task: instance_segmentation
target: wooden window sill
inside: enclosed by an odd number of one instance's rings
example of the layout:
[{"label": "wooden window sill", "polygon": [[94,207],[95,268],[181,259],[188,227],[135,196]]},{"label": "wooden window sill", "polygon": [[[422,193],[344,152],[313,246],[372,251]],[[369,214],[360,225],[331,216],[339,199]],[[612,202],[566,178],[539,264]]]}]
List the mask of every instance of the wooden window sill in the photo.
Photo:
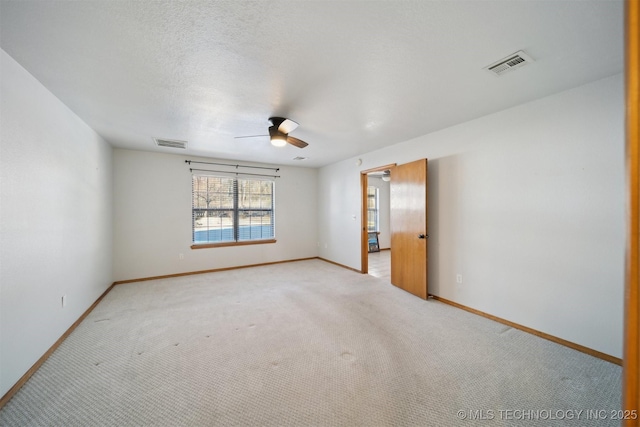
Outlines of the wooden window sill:
[{"label": "wooden window sill", "polygon": [[195,244],[191,245],[191,249],[197,249],[216,248],[221,247],[240,246],[276,243],[276,239],[268,239],[266,240],[257,240],[249,241],[231,242],[211,243],[199,244]]}]

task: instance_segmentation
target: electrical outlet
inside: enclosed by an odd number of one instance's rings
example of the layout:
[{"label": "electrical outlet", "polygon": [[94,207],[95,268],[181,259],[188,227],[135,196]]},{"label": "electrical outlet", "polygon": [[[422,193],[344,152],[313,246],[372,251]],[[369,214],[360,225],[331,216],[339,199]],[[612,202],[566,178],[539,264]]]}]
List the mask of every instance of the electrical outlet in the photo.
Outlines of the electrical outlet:
[{"label": "electrical outlet", "polygon": [[182,260],[184,259],[184,254],[180,253],[179,255],[179,259]]},{"label": "electrical outlet", "polygon": [[64,294],[61,298],[61,307],[64,308],[66,307],[66,302],[67,296],[65,295]]},{"label": "electrical outlet", "polygon": [[328,249],[328,245],[326,242],[324,245],[325,250],[327,247]]},{"label": "electrical outlet", "polygon": [[463,278],[461,274],[457,274],[456,277],[456,281],[458,284],[462,284],[463,282]]}]

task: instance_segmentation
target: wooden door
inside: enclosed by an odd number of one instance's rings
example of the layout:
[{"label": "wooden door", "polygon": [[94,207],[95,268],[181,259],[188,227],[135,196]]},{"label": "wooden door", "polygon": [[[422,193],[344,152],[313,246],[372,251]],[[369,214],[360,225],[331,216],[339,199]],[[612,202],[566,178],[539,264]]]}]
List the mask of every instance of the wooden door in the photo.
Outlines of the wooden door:
[{"label": "wooden door", "polygon": [[391,283],[396,286],[425,300],[428,294],[427,285],[427,266],[428,252],[427,237],[427,158],[397,166],[392,171],[390,191],[391,267]]}]

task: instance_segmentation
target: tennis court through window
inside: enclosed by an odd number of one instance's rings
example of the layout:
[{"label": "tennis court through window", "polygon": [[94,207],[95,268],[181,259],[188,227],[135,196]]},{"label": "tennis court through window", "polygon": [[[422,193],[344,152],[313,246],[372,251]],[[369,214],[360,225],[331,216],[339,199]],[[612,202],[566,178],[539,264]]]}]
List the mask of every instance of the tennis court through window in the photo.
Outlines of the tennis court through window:
[{"label": "tennis court through window", "polygon": [[207,244],[240,243],[275,239],[274,218],[274,182],[269,180],[261,180],[199,175],[192,175],[192,240],[194,245]]}]

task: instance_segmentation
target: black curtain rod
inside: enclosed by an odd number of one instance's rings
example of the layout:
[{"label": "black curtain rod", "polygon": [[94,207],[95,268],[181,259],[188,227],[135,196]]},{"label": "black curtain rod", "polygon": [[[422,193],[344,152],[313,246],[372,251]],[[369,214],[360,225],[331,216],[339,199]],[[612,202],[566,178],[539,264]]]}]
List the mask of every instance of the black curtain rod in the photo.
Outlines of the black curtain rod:
[{"label": "black curtain rod", "polygon": [[236,164],[213,163],[211,162],[204,162],[188,160],[185,160],[185,163],[192,164],[190,163],[205,164],[214,165],[231,166],[236,168],[245,168],[260,169],[273,170],[278,173],[279,169],[279,168],[260,167],[252,166],[247,166]]},{"label": "black curtain rod", "polygon": [[[196,171],[211,172],[222,173],[235,174],[236,176],[241,175],[245,175],[258,176],[267,177],[280,178],[280,176],[276,175],[271,175],[257,174],[251,173],[237,172],[223,171],[213,170],[197,169],[191,168],[190,170],[191,172]],[[267,169],[269,168],[264,168]]]}]

